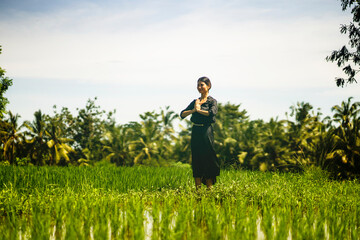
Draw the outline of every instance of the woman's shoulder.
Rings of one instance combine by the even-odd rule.
[[[215,102],[216,104],[217,100],[211,96],[208,96],[208,101],[213,102]]]

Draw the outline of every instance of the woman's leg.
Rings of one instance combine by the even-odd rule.
[[[207,180],[206,178],[206,185],[209,190],[212,188],[213,183],[213,179],[212,178],[208,178]]]
[[[197,190],[200,189],[201,185],[201,178],[197,177],[193,178],[195,179],[195,185]]]

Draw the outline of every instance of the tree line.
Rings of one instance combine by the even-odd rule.
[[[145,165],[150,166],[168,166],[176,164],[191,164],[190,142],[191,122],[185,119],[181,123],[178,131],[174,126],[174,122],[179,116],[167,106],[157,111],[146,112],[140,115],[140,121],[123,124],[117,124],[114,118],[115,111],[106,112],[97,105],[96,98],[88,100],[85,107],[77,110],[75,116],[65,106],[59,110],[55,105],[53,114],[43,114],[40,109],[34,113],[34,120],[20,123],[20,116],[9,111],[7,115],[0,120],[0,163],[4,165],[57,165],[61,166],[74,165],[83,166],[96,164],[100,162],[108,162],[121,166]],[[223,168],[238,168],[267,171],[300,171],[309,166],[319,166],[328,171],[335,177],[346,178],[360,176],[360,102],[352,102],[352,96],[338,105],[332,107],[333,116],[322,117],[320,110],[315,111],[310,103],[300,102],[290,107],[285,119],[272,118],[268,121],[260,120],[250,120],[246,110],[240,108],[241,104],[219,103],[217,121],[214,125],[215,149],[221,161]]]

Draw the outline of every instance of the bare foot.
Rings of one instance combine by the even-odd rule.
[[[212,189],[213,181],[211,178],[210,179],[206,179],[206,185],[209,191],[210,190]]]

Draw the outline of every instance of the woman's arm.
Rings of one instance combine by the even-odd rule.
[[[199,109],[195,109],[195,108],[191,110],[184,111],[181,113],[181,117],[183,118],[187,117],[187,116],[192,114],[196,112],[198,112],[198,113],[203,115],[208,116],[210,115],[208,111],[203,110]]]
[[[193,110],[186,110],[181,113],[181,117],[184,118],[194,113],[195,111],[196,113],[195,109],[191,109]]]
[[[204,115],[205,116],[209,116],[210,115],[208,111],[202,110],[201,109],[196,111],[197,112],[200,114]]]
[[[212,99],[209,111],[209,116],[212,117],[217,114],[218,110],[217,106],[217,102],[216,100],[212,98]]]
[[[209,116],[212,114],[216,114],[217,111],[216,100],[214,105],[213,103],[210,111],[202,110],[201,107],[200,101],[201,100],[197,99],[191,103],[186,109],[181,112],[180,117],[183,118],[184,118],[196,112],[200,114],[205,116]]]
[[[189,115],[193,114],[195,111],[195,100],[193,101],[182,111],[181,110],[180,117],[183,119]]]

